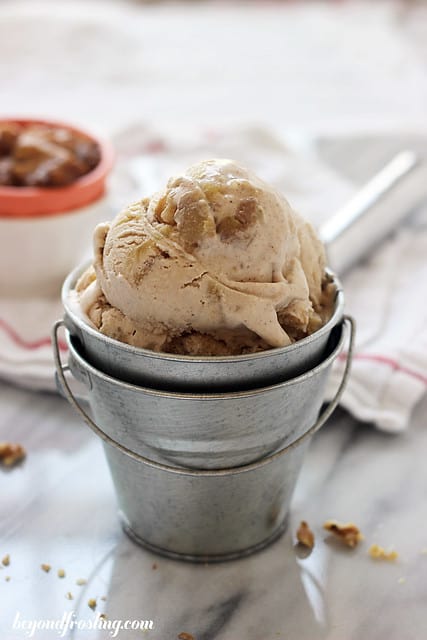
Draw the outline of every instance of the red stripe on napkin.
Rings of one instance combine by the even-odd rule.
[[[392,358],[378,354],[356,354],[353,356],[355,360],[364,360],[371,361],[386,365],[394,370],[399,370],[416,379],[417,379],[427,385],[427,376],[406,367],[402,365]],[[342,354],[339,359],[345,359],[348,354]]]
[[[26,340],[19,335],[7,322],[0,318],[0,327],[16,345],[23,349],[28,350],[35,350],[52,344],[52,341],[50,337],[46,337],[37,339],[32,341]],[[59,340],[58,343],[61,351],[67,351],[67,345],[63,341]]]

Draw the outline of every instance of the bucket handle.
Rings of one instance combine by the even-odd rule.
[[[57,378],[57,383],[65,397],[94,433],[100,437],[104,442],[117,449],[122,453],[136,461],[141,462],[156,469],[187,476],[218,476],[240,474],[264,466],[300,445],[319,430],[329,418],[337,406],[340,400],[348,379],[354,350],[355,322],[351,316],[345,315],[343,321],[349,327],[349,343],[346,361],[341,381],[334,397],[312,427],[297,439],[280,450],[258,461],[238,467],[219,469],[192,469],[171,466],[151,460],[129,449],[109,436],[97,425],[81,406],[75,397],[65,377],[65,371],[69,371],[68,365],[62,364],[58,340],[58,329],[65,324],[63,320],[56,321],[52,330],[52,340]]]

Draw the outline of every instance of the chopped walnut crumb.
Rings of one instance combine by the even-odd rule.
[[[51,570],[51,565],[44,563],[42,564],[41,565],[41,569],[47,573]]]
[[[100,599],[105,602],[107,600],[106,596],[102,596]]]
[[[328,520],[323,524],[324,529],[332,533],[346,545],[352,548],[356,547],[359,542],[363,540],[363,536],[358,528],[355,524],[351,523],[340,523],[334,520]]]
[[[5,581],[7,581],[7,582],[11,580],[11,578],[8,574],[8,576],[5,576]]]
[[[60,578],[64,578],[66,574],[64,569],[59,569],[57,573],[58,577]]]
[[[71,592],[67,592],[65,597],[69,600],[73,600],[74,599],[72,594]]]
[[[97,603],[96,599],[92,598],[91,597],[88,601],[88,606],[93,610],[95,610],[97,605]]]
[[[81,586],[85,585],[87,584],[87,580],[85,579],[81,579],[81,578],[76,580],[76,585]]]
[[[100,615],[99,613],[99,618],[106,620],[107,620],[107,617],[105,613],[101,613]]]
[[[374,543],[369,549],[369,554],[371,558],[382,560],[393,561],[398,558],[398,554],[395,550],[391,550],[387,551],[382,547]]]
[[[21,445],[8,442],[0,442],[0,462],[4,465],[10,467],[22,460],[26,455],[26,451]]]
[[[193,635],[185,632],[181,632],[178,636],[178,640],[196,640]]]
[[[301,521],[300,525],[296,533],[296,535],[298,542],[308,548],[312,549],[315,541],[313,532],[311,530],[306,521]]]
[[[156,570],[158,567],[157,563],[153,563],[152,566],[152,570]]]
[[[2,565],[5,566],[9,566],[10,564],[10,554],[6,554],[3,558],[2,561]]]

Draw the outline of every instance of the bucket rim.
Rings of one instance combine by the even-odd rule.
[[[69,273],[63,284],[61,292],[62,304],[66,314],[82,333],[86,333],[97,340],[137,357],[141,357],[173,363],[187,364],[194,363],[209,365],[234,363],[235,362],[257,361],[267,358],[276,358],[304,348],[321,337],[339,323],[344,313],[344,293],[342,285],[336,273],[327,267],[326,273],[332,280],[336,289],[333,312],[328,321],[310,335],[284,347],[275,347],[254,353],[228,356],[194,356],[173,354],[165,352],[158,352],[140,347],[136,347],[107,336],[91,325],[81,316],[74,311],[69,303],[69,295],[81,274],[92,264],[92,260],[87,260],[79,265]]]
[[[334,347],[322,362],[306,372],[295,377],[275,384],[243,390],[207,393],[172,391],[148,387],[127,382],[109,375],[96,368],[83,357],[72,342],[72,337],[67,329],[66,339],[69,350],[69,358],[74,358],[84,372],[107,383],[135,392],[140,392],[157,397],[165,397],[177,400],[199,400],[203,401],[210,400],[236,399],[256,396],[266,392],[273,391],[283,388],[295,386],[317,375],[332,364],[342,351],[345,342],[344,319],[333,329],[340,329],[340,334]]]

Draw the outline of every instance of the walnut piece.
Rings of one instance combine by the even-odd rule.
[[[335,535],[339,539],[347,546],[352,548],[356,547],[359,542],[364,539],[358,527],[352,523],[340,523],[335,520],[328,520],[323,524],[324,529]]]
[[[315,543],[314,535],[306,521],[301,521],[300,525],[296,533],[296,536],[299,543],[308,548],[311,549],[314,547],[314,541]]]
[[[41,569],[47,573],[51,570],[51,565],[44,563],[42,564],[41,565]]]
[[[58,569],[58,570],[57,574],[59,578],[64,578],[66,574],[64,569]]]
[[[395,550],[391,550],[387,551],[382,547],[377,544],[372,544],[368,552],[371,558],[381,560],[393,561],[398,558],[398,554]]]
[[[249,198],[242,199],[234,215],[222,219],[217,226],[217,231],[219,234],[222,242],[228,243],[233,241],[236,236],[246,231],[262,217],[262,212],[255,198],[251,197]]]
[[[177,637],[178,637],[178,640],[195,640],[194,636],[191,634],[185,632],[181,632]]]
[[[0,462],[4,465],[9,467],[12,466],[20,461],[26,457],[26,451],[20,444],[16,444],[8,442],[0,442]]]
[[[85,585],[87,584],[87,580],[81,578],[76,580],[76,585],[81,586]]]
[[[10,556],[11,555],[7,554],[3,557],[2,561],[2,565],[5,566],[9,566],[10,564]]]
[[[97,605],[97,603],[96,599],[92,598],[91,597],[88,601],[88,606],[93,610],[95,610]]]

